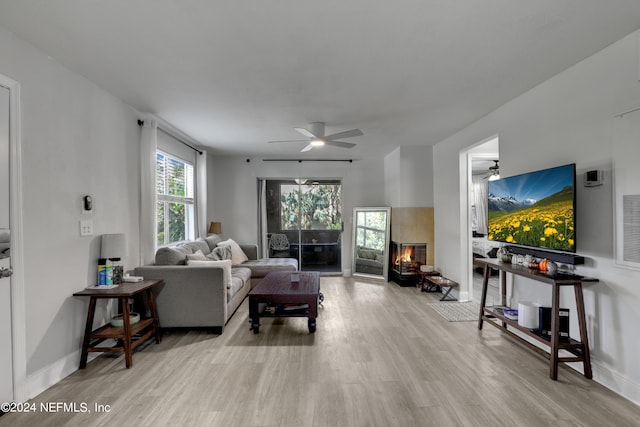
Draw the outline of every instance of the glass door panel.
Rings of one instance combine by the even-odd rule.
[[[297,179],[293,180],[268,180],[266,186],[267,192],[266,197],[268,241],[272,241],[274,235],[284,235],[289,243],[289,256],[297,258],[301,270],[311,270],[325,272],[341,272],[341,242],[342,224],[341,201],[341,184],[339,180],[324,180]],[[274,252],[270,245],[269,256],[285,256]]]

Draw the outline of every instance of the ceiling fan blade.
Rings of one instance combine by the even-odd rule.
[[[313,147],[313,145],[312,144],[308,144],[308,145],[304,147],[304,148],[299,151],[304,152],[311,150]]]
[[[278,140],[276,141],[268,141],[268,143],[283,143],[300,142],[308,142],[308,140]]]
[[[353,129],[351,130],[345,131],[330,135],[329,135],[324,138],[329,139],[337,139],[354,137],[363,135],[362,131],[358,129]]]
[[[325,140],[325,144],[343,148],[353,148],[357,144],[340,141],[330,140]]]
[[[300,128],[296,127],[294,129],[303,135],[309,138],[320,138],[320,136],[317,136],[315,135],[310,131],[304,128]]]

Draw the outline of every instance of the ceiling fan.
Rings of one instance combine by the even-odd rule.
[[[325,122],[314,122],[310,124],[311,130],[297,127],[293,128],[309,139],[277,141],[267,141],[270,143],[306,142],[309,144],[300,150],[302,153],[310,150],[315,147],[319,147],[325,145],[329,145],[344,148],[352,148],[357,144],[341,141],[337,139],[354,137],[363,135],[362,131],[358,129],[353,129],[329,135],[325,135]]]
[[[489,167],[488,169],[489,173],[490,174],[486,175],[485,179],[489,179],[487,180],[492,181],[500,179],[499,170],[499,160],[492,160],[496,163],[494,165]]]

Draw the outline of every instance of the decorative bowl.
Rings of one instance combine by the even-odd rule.
[[[123,321],[123,314],[119,314],[115,316],[114,316],[111,321],[111,325],[115,327],[122,327],[124,322]],[[138,313],[132,312],[130,314],[130,325],[134,325],[140,321],[140,316]]]

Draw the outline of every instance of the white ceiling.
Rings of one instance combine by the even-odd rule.
[[[93,0],[0,0],[0,24],[74,71],[80,73],[140,111],[154,113],[217,153],[302,158],[360,158],[385,154],[400,145],[432,145],[536,85],[637,29],[640,23],[640,1],[636,0],[448,0],[402,0],[373,2],[369,0],[261,0]],[[365,135],[348,140],[359,145],[351,150],[330,147],[299,154],[305,144],[266,144],[268,140],[299,139],[294,126],[306,127],[312,121],[326,121],[328,134],[359,127]]]

